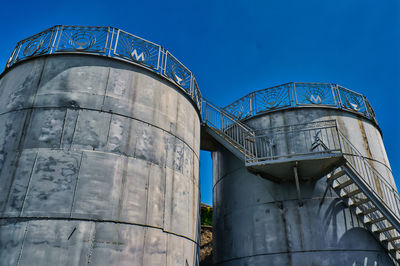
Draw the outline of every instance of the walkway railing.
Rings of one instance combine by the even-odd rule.
[[[254,139],[255,147],[254,158],[246,158],[246,163],[252,163],[270,161],[291,158],[295,156],[301,156],[321,154],[333,154],[340,155],[341,150],[337,126],[335,120],[331,120],[327,121],[323,121],[301,124],[269,128],[255,131]]]
[[[194,77],[192,73],[168,51],[159,45],[116,28],[110,27],[68,26],[58,25],[18,42],[6,65],[6,69],[18,62],[34,57],[43,55],[73,53],[93,54],[113,58],[140,65],[168,79],[173,82],[189,95],[194,101],[199,109],[201,108],[201,94]]]
[[[400,197],[397,191],[393,187],[370,163],[340,131],[339,132],[342,152],[345,158],[348,163],[359,176],[362,177],[362,180],[372,193],[382,200],[390,212],[400,220]]]
[[[367,99],[362,95],[336,84],[326,83],[305,83],[293,82],[253,92],[243,97],[231,104],[222,108],[240,120],[264,113],[281,109],[285,109],[303,107],[318,107],[318,106],[345,110],[354,112],[367,118],[376,123],[375,115]]]
[[[243,157],[254,158],[254,134],[253,130],[216,106],[203,98],[202,111],[202,120],[205,124],[227,140],[237,148],[243,153]]]

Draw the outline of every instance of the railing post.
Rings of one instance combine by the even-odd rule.
[[[302,201],[300,188],[298,174],[298,163],[296,160],[296,164],[293,169],[294,170],[294,174],[296,186],[297,194],[299,202],[299,206],[303,206],[303,202]]]

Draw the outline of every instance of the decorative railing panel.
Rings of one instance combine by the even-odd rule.
[[[294,90],[295,94],[296,104],[300,106],[303,105],[316,105],[337,106],[334,91],[334,86],[331,84],[315,83],[295,83],[295,87]]]
[[[225,111],[233,115],[238,119],[243,119],[248,117],[252,115],[252,98],[241,98],[225,108],[223,108]]]
[[[11,57],[8,62],[6,67],[8,67],[15,63],[28,58],[45,54],[49,53],[51,51],[52,43],[57,30],[53,27],[21,41],[17,45]]]
[[[189,95],[194,101],[199,109],[201,109],[201,94],[192,73],[169,52],[159,45],[113,27],[67,26],[55,26],[21,41],[17,45],[7,63],[6,69],[22,60],[41,55],[61,53],[85,53],[111,57],[140,65],[172,81]],[[322,106],[342,109],[360,114],[370,119],[376,123],[376,119],[373,111],[365,97],[336,84],[316,83],[289,83],[251,93],[222,109],[239,120],[275,110],[288,108],[310,106]]]
[[[84,53],[110,57],[118,59],[135,64],[140,65],[170,80],[187,93],[193,100],[201,111],[201,94],[197,85],[191,72],[170,53],[159,45],[146,40],[113,27],[70,26],[56,26],[23,40],[18,43],[6,65],[6,70],[19,61],[41,55],[63,53]]]
[[[131,60],[137,63],[142,64],[148,67],[156,70],[159,68],[160,60],[161,46],[150,42],[118,29],[117,39],[115,42],[114,55],[123,58],[127,60]]]
[[[336,84],[326,83],[289,83],[253,92],[243,97],[231,104],[223,108],[238,119],[245,119],[259,114],[266,113],[280,109],[302,107],[312,106],[319,107],[317,106],[335,108],[350,111],[361,115],[372,120],[373,122],[377,123],[373,110],[367,102],[366,98],[360,94],[354,92]]]
[[[61,26],[58,30],[58,36],[55,48],[55,52],[86,52],[101,53],[105,53],[110,44],[109,42],[111,33],[109,27],[104,27],[66,26]]]
[[[285,84],[270,88],[268,91],[264,91],[260,92],[260,91],[254,93],[254,108],[256,115],[263,112],[275,110],[291,106],[290,105],[291,100],[290,93],[290,88],[291,84]]]
[[[337,86],[339,97],[340,95],[341,108],[346,109],[357,112],[361,113],[366,116],[368,116],[365,103],[364,100],[364,96],[340,86]]]
[[[177,84],[183,88],[184,88],[186,92],[190,93],[190,91],[192,83],[192,75],[190,71],[182,64],[171,54],[167,52],[165,60],[165,65],[164,70],[165,76],[172,80]]]

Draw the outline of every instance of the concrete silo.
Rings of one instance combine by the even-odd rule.
[[[214,264],[219,265],[394,265],[399,258],[398,253],[400,201],[383,144],[380,130],[375,119],[372,109],[364,96],[335,84],[311,83],[289,83],[249,94],[230,105],[220,110],[210,105],[203,109],[203,117],[210,126],[205,131],[208,135],[208,149],[213,151],[214,239]]]
[[[198,265],[199,239],[199,149],[210,150],[213,156],[214,230],[214,264],[221,265],[390,265],[398,263],[400,246],[400,201],[383,144],[380,130],[371,107],[364,96],[335,84],[325,83],[289,83],[252,93],[224,108],[219,108],[202,98],[192,73],[167,51],[158,45],[112,27],[55,26],[18,43],[0,77],[0,265]]]
[[[158,45],[111,27],[56,26],[18,43],[0,79],[0,265],[197,265],[198,255],[200,110],[200,94],[192,74],[167,51]]]

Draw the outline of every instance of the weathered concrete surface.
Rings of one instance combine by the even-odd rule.
[[[173,85],[147,70],[111,59],[80,55],[56,55],[27,61],[15,66],[0,79],[0,217],[0,265],[84,265],[193,265],[198,264],[199,224],[199,160],[200,122],[198,113],[190,100]]]
[[[301,183],[300,188],[304,206],[299,206],[295,183],[278,184],[250,173],[241,161],[221,145],[212,153],[213,161],[213,189],[214,211],[213,215],[214,261],[215,265],[294,265],[299,266],[319,265],[393,265],[385,250],[341,201],[327,183],[325,177],[316,181]],[[326,120],[337,119],[339,127],[364,155],[375,159],[374,164],[389,182],[394,183],[387,158],[379,132],[369,121],[362,119],[358,124],[358,118],[354,115],[330,109],[316,108],[305,108],[295,110],[279,111],[249,120],[245,122],[253,128],[258,129]]]

